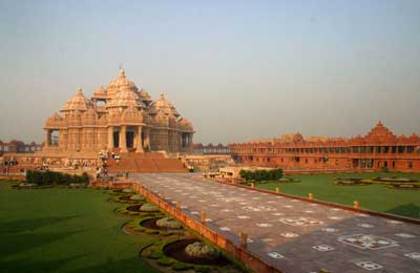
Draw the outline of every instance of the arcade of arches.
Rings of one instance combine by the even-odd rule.
[[[230,145],[231,154],[235,161],[240,164],[273,167],[278,167],[292,171],[365,171],[387,169],[395,171],[420,172],[420,137],[414,134],[408,137],[395,135],[380,122],[366,135],[348,138],[309,137],[305,139],[300,133],[288,134],[269,140],[259,140],[242,143],[235,143]]]

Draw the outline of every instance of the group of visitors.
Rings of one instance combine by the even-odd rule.
[[[10,160],[5,160],[1,163],[1,167],[3,174],[8,175],[10,170],[10,167],[18,165],[18,161],[14,159],[8,159]]]
[[[100,151],[98,157],[98,166],[96,169],[96,177],[97,179],[102,178],[107,178],[108,176],[108,152],[106,151]]]
[[[120,155],[114,152],[111,152],[111,156],[113,160],[115,160],[117,164],[119,163],[120,159]]]

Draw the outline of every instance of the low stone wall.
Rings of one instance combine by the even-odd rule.
[[[120,181],[116,183],[115,183],[112,181],[105,181],[99,180],[95,180],[90,182],[89,186],[93,188],[108,188],[117,189],[132,188],[134,184],[133,182],[129,181]]]
[[[0,180],[11,180],[24,181],[26,179],[25,176],[21,175],[0,175]]]

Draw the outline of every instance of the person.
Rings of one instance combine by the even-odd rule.
[[[96,170],[96,179],[99,179],[100,177],[101,172],[101,168],[97,167]]]

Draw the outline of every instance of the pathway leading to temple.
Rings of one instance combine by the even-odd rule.
[[[249,234],[248,249],[267,263],[287,273],[303,273],[318,272],[321,268],[336,273],[376,272],[399,273],[420,273],[420,226],[414,224],[363,214],[275,195],[212,182],[204,179],[199,174],[164,174],[136,174],[130,175],[150,190],[162,196],[169,202],[179,202],[184,212],[198,220],[203,209],[207,214],[206,224],[212,229],[235,243],[239,244],[238,233],[243,232]]]

